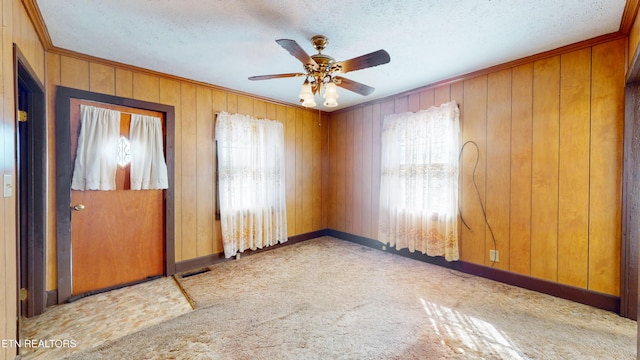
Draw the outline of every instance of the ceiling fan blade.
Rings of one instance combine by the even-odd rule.
[[[263,75],[257,76],[252,76],[247,79],[252,80],[263,80],[279,78],[284,78],[300,76],[305,76],[305,74],[303,73],[286,73],[284,74]]]
[[[333,64],[330,71],[337,72],[346,73],[350,71],[353,71],[385,64],[390,62],[390,55],[386,51],[381,49],[377,51],[344,61],[340,61]]]
[[[375,88],[365,85],[361,83],[338,76],[332,77],[337,80],[336,85],[361,95],[366,96],[372,93],[375,89]]]
[[[293,56],[300,60],[304,65],[308,65],[313,67],[317,67],[317,63],[304,51],[296,41],[288,39],[279,39],[275,41],[285,49]]]

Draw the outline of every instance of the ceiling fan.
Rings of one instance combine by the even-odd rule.
[[[312,36],[311,43],[319,53],[309,56],[296,41],[288,39],[280,39],[275,41],[292,55],[302,62],[305,72],[255,76],[249,77],[249,80],[261,80],[304,76],[305,80],[299,97],[304,107],[312,107],[316,105],[314,98],[325,86],[325,91],[323,95],[325,99],[324,106],[333,107],[338,105],[336,100],[338,96],[336,86],[346,89],[364,96],[371,94],[376,89],[361,83],[336,75],[380,65],[390,62],[390,55],[383,49],[344,61],[337,61],[332,57],[322,53],[328,43],[328,38],[323,35]]]

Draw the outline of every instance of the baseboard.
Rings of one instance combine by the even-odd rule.
[[[209,266],[226,260],[223,253],[217,254],[212,254],[183,261],[177,262],[175,263],[176,274],[178,274]]]
[[[546,294],[573,301],[620,314],[620,298],[610,295],[532,277],[463,261],[448,262],[442,257],[431,257],[418,252],[411,252],[406,249],[399,250],[387,247],[383,250],[383,244],[376,240],[331,229],[325,229],[289,237],[287,242],[254,251],[244,251],[243,256],[271,250],[277,248],[324,236],[330,236],[380,250],[455,270]],[[214,254],[187,260],[176,263],[176,273],[182,273],[209,266],[221,262],[229,260],[224,258],[224,254]],[[47,291],[46,306],[49,307],[57,304],[57,289]]]
[[[230,260],[225,258],[223,253],[219,253],[182,261],[176,263],[176,273],[178,274],[209,266],[218,263]],[[251,250],[245,250],[242,254],[242,256],[246,256],[279,248],[279,247],[292,245],[304,241],[326,235],[327,229],[320,230],[288,237],[286,242],[261,249]]]
[[[384,251],[406,257],[448,268],[515,286],[573,301],[620,314],[620,298],[612,295],[592,291],[585,289],[553,282],[503,270],[467,262],[461,261],[448,262],[442,257],[431,257],[418,252],[411,253],[408,249],[399,250],[387,247],[383,250],[383,244],[376,240],[335,230],[327,229],[326,235]]]
[[[51,307],[49,306],[57,305],[58,301],[57,289],[53,289],[55,290],[50,290],[46,291],[46,307]]]

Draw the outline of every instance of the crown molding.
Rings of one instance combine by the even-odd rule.
[[[53,44],[51,39],[47,28],[41,13],[37,4],[35,0],[21,0],[22,3],[45,50],[46,51],[52,48]]]
[[[628,36],[630,32],[637,17],[638,10],[640,6],[640,0],[627,0],[625,6],[621,20],[619,31]]]
[[[486,75],[526,64],[578,50],[591,47],[608,42],[628,37],[623,32],[615,32],[558,48],[508,62],[450,78],[389,96],[373,100],[331,112],[332,116],[343,112],[347,112],[358,108],[393,100],[397,98],[410,95],[431,89],[471,79],[480,76]]]
[[[276,105],[280,105],[313,113],[317,113],[317,109],[312,109],[306,108],[300,105],[293,104],[236,90],[213,84],[161,72],[123,63],[96,57],[53,46],[46,51],[50,54],[69,57],[85,61],[92,63],[115,67],[122,70],[126,70],[137,73],[140,73],[165,79],[188,83],[230,93],[235,95],[248,97],[268,103]]]
[[[331,112],[333,114],[351,110],[357,108],[394,99],[400,96],[404,96],[444,85],[449,84],[513,67],[538,60],[589,47],[628,36],[636,19],[640,6],[640,0],[627,0],[622,16],[619,31],[594,38],[516,60],[444,80],[404,92]],[[21,0],[42,43],[45,51],[58,54],[100,63],[152,75],[206,86],[241,95],[259,99],[273,104],[289,106],[309,110],[306,108],[268,98],[259,97],[253,94],[245,93],[211,84],[137,67],[130,65],[94,57],[54,46],[36,0]]]

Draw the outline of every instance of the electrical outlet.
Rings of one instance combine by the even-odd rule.
[[[490,261],[495,262],[499,262],[499,251],[494,249],[490,249],[489,251],[489,255]]]

